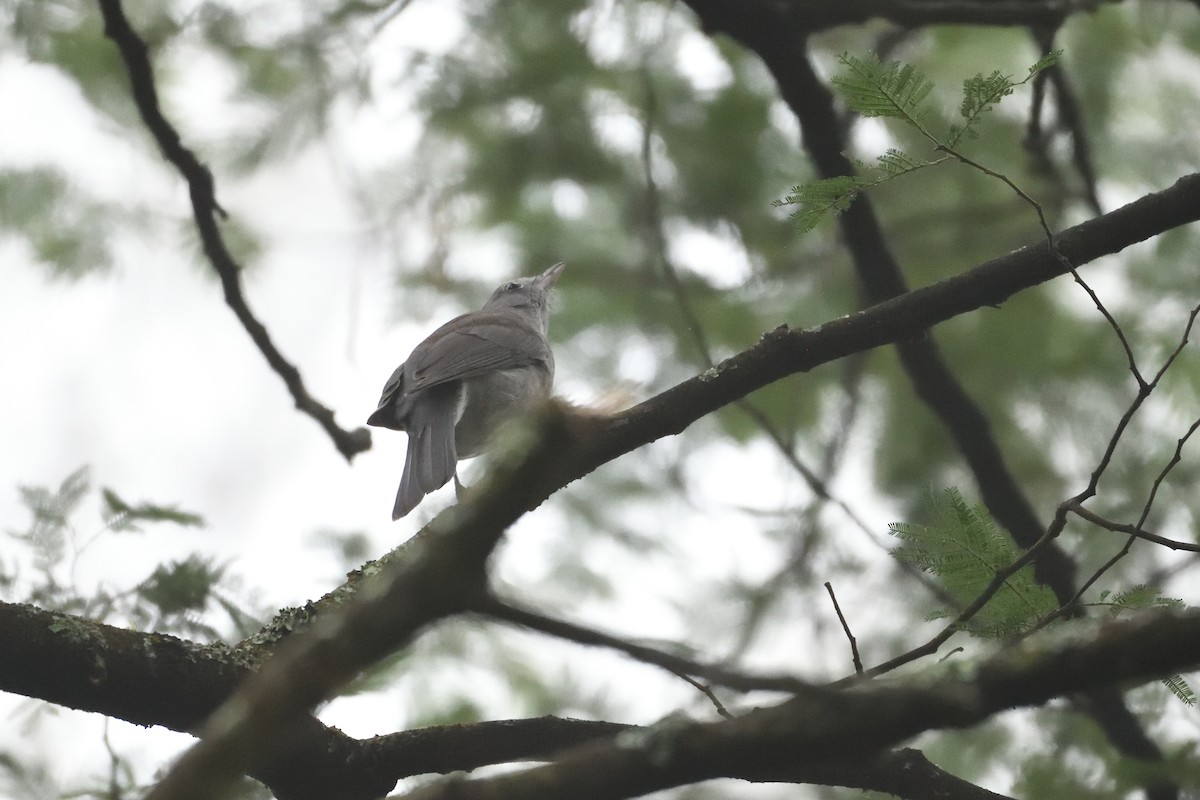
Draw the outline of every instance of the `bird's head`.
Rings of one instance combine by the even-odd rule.
[[[544,332],[547,328],[549,309],[548,303],[550,292],[564,269],[565,264],[561,262],[552,266],[537,276],[519,278],[505,283],[496,289],[484,305],[482,310],[493,311],[507,309],[513,309],[535,317]]]

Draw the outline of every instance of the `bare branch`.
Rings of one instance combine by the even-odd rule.
[[[1004,653],[981,664],[969,678],[949,678],[922,686],[875,682],[846,691],[813,688],[780,705],[754,710],[730,721],[702,723],[670,718],[651,728],[568,750],[551,765],[484,779],[429,786],[404,796],[411,800],[558,799],[614,800],[717,777],[758,777],[784,763],[796,769],[829,759],[859,758],[930,729],[967,727],[1009,708],[1040,705],[1053,698],[1123,682],[1151,680],[1165,673],[1188,671],[1200,663],[1200,611],[1147,614],[1135,621],[1107,623],[1092,638],[1037,652],[1028,646],[1018,654]]]
[[[1149,382],[1140,381],[1138,392],[1118,422],[1101,457],[1084,490],[1060,504],[1050,529],[1060,531],[1065,524],[1067,510],[1072,510],[1094,522],[1102,518],[1095,514],[1093,519],[1080,512],[1083,502],[1095,496],[1100,479],[1110,463],[1120,438],[1137,412],[1176,360],[1188,343],[1200,309],[1199,303],[1190,313],[1179,342]],[[1180,462],[1183,447],[1200,425],[1198,418],[1178,441],[1173,455],[1153,482],[1138,521],[1129,527],[1130,537],[1119,551],[1096,570],[1067,603],[1060,604],[1060,608],[1040,623],[1035,630],[1074,611],[1083,594],[1104,574],[1128,554],[1135,539],[1148,537],[1139,534],[1150,513],[1159,488],[1170,472]],[[1158,537],[1160,545],[1172,541]]]
[[[1177,440],[1177,445],[1171,458],[1161,471],[1153,483],[1141,517],[1133,528],[1140,530],[1151,508],[1159,487],[1171,471],[1181,460],[1183,447],[1200,426],[1200,419],[1196,419],[1190,426],[1184,435]],[[1093,586],[1103,575],[1127,555],[1138,538],[1145,538],[1131,533],[1123,547],[1096,570],[1080,588],[1068,608],[1079,600],[1087,590]],[[1062,616],[1064,609],[1060,608],[1058,612],[1050,615],[1038,626],[1039,628]],[[1171,540],[1163,540],[1162,544]]]
[[[64,614],[0,602],[0,649],[21,655],[0,660],[0,688],[75,708],[89,710],[146,725],[161,725],[183,732],[193,731],[247,672],[239,657],[218,646],[193,645],[164,635],[129,631]],[[388,793],[399,778],[428,773],[445,773],[522,760],[546,760],[562,749],[638,728],[618,723],[545,717],[429,727],[358,740],[309,718],[289,735],[287,751],[252,774],[282,800],[370,800]],[[800,780],[884,791],[903,797],[924,798],[936,786],[939,796],[956,800],[1004,800],[932,766],[917,750],[902,750],[869,760],[823,764],[759,779]]]
[[[1167,547],[1174,550],[1182,550],[1192,552],[1200,552],[1200,545],[1181,542],[1147,532],[1135,525],[1118,523],[1109,520],[1091,511],[1077,503],[1070,503],[1067,507],[1071,512],[1092,523],[1109,531],[1125,533],[1133,537],[1138,538]]]
[[[874,19],[882,19],[907,28],[943,25],[999,26],[1004,27],[1059,26],[1069,15],[1087,10],[1095,2],[1072,2],[1068,0],[859,0],[849,3],[838,0],[806,0],[801,4],[795,4],[796,24],[801,25],[810,33],[846,25],[859,25]]]
[[[716,684],[741,691],[766,691],[795,692],[807,688],[810,684],[795,677],[784,675],[752,675],[712,664],[707,664],[582,626],[553,618],[504,600],[489,596],[474,610],[492,618],[584,645],[604,647],[621,652],[637,660],[663,668],[695,685],[687,676],[696,676]]]
[[[143,121],[166,159],[175,166],[188,184],[194,218],[207,258],[219,277],[226,302],[274,371],[282,378],[298,409],[316,420],[332,439],[339,452],[348,460],[371,447],[371,433],[363,426],[349,432],[336,424],[333,412],[310,395],[297,368],[280,353],[265,327],[251,311],[243,293],[240,278],[241,269],[228,249],[218,223],[218,217],[226,215],[216,201],[212,173],[182,142],[180,135],[162,113],[146,45],[130,25],[119,0],[98,0],[105,22],[105,33],[117,46],[130,78],[133,98]]]
[[[852,660],[856,675],[860,677],[864,675],[863,665],[858,651],[856,638],[854,637],[844,616],[830,582],[825,582],[824,585],[829,595],[834,607],[835,611],[850,645],[852,656]]]

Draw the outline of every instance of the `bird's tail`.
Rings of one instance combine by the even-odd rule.
[[[430,396],[424,397],[414,404],[408,420],[408,444],[406,462],[394,506],[392,518],[396,520],[408,514],[420,503],[424,496],[446,484],[455,474],[457,462],[455,435],[458,403],[453,395],[462,390],[460,386],[434,387],[426,391]],[[435,396],[445,393],[446,397]]]

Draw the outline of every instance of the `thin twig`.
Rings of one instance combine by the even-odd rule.
[[[1121,417],[1097,466],[1094,470],[1085,489],[1060,505],[1056,523],[1065,518],[1066,511],[1071,510],[1084,517],[1082,503],[1095,495],[1100,478],[1110,462],[1118,441],[1134,415],[1177,359],[1187,344],[1200,311],[1200,303],[1191,310],[1179,342],[1149,382],[1141,384],[1135,397]],[[1167,475],[1181,459],[1183,447],[1200,424],[1198,418],[1177,442],[1173,456],[1160,472],[1152,484],[1146,501],[1137,522],[1124,531],[1130,535],[1124,546],[1101,566],[1075,593],[1071,599],[1032,629],[1038,630],[1072,610],[1086,591],[1104,574],[1129,553],[1135,538],[1148,538],[1151,534],[1139,535],[1151,510],[1159,488]],[[1160,537],[1148,540],[1170,547],[1172,540]],[[1186,547],[1173,549],[1191,549]]]
[[[1034,545],[1023,552],[1021,556],[1003,568],[996,571],[991,581],[980,594],[937,634],[925,643],[866,671],[864,677],[876,677],[918,659],[935,653],[952,635],[960,630],[962,625],[977,614],[1005,584],[1010,577],[1034,560],[1041,550],[1050,544],[1061,530],[1061,526],[1052,525]],[[845,678],[832,685],[841,686],[857,678]]]
[[[636,660],[662,668],[678,676],[697,676],[712,683],[740,691],[776,691],[792,693],[802,691],[812,685],[795,677],[783,675],[755,675],[740,672],[716,665],[703,663],[572,623],[550,617],[541,613],[519,606],[512,601],[490,596],[478,600],[472,610],[481,615],[587,646],[605,647],[622,653]]]
[[[703,694],[713,705],[718,715],[725,719],[733,719],[734,715],[723,705],[714,692],[711,687],[685,674],[669,670],[678,677],[691,685]]]
[[[1113,532],[1125,533],[1133,537],[1156,543],[1174,550],[1180,550],[1192,552],[1200,552],[1200,545],[1182,542],[1147,532],[1136,525],[1117,523],[1101,516],[1076,503],[1069,504],[1067,509],[1080,517],[1100,527]]]
[[[853,635],[844,616],[830,582],[826,581],[824,585],[829,595],[840,623],[849,642],[852,654],[852,660],[856,675],[862,677],[864,673],[863,665],[858,651],[856,639]]]
[[[1088,486],[1068,502],[1081,503],[1095,495],[1098,487],[1099,481],[1109,465],[1118,444],[1133,417],[1176,360],[1188,342],[1198,314],[1200,314],[1200,303],[1191,310],[1179,343],[1148,383],[1144,382],[1139,385],[1138,392],[1118,422],[1101,458],[1090,476]]]
[[[964,163],[992,177],[999,179],[1011,188],[1017,195],[1034,209],[1037,215],[1051,253],[1066,267],[1076,282],[1087,294],[1116,335],[1125,353],[1129,370],[1134,377],[1140,388],[1145,386],[1145,381],[1139,370],[1130,344],[1123,330],[1093,289],[1079,274],[1075,267],[1058,248],[1053,231],[1050,227],[1042,205],[1007,176],[971,159],[950,146],[939,143],[937,149],[947,153]]]
[[[1090,588],[1106,573],[1130,552],[1135,540],[1146,537],[1131,533],[1122,548],[1095,571],[1079,589],[1070,602],[1051,614],[1033,629],[1039,630],[1063,615],[1064,610],[1079,602],[1085,592]],[[1183,436],[1178,439],[1172,457],[1156,477],[1153,483],[1141,516],[1134,528],[1140,530],[1148,515],[1159,488],[1169,473],[1181,460],[1183,447],[1200,426],[1200,418],[1198,418],[1189,427]],[[1193,549],[1188,546],[1175,549]],[[1165,540],[1157,543],[1164,544],[1169,540]]]

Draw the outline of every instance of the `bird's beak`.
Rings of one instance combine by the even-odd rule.
[[[535,284],[544,291],[548,291],[554,286],[565,267],[565,262],[559,262],[549,268],[536,278]]]

